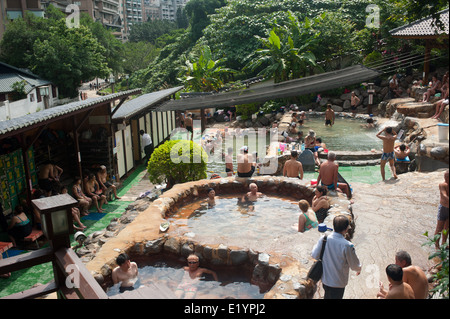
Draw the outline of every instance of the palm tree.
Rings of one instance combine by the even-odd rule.
[[[228,73],[233,73],[234,71],[230,69],[221,67],[220,64],[223,60],[213,60],[210,47],[205,45],[201,48],[201,52],[197,62],[192,62],[186,59],[185,64],[182,68],[179,80],[183,82],[187,90],[195,92],[205,92],[216,91],[223,86],[223,76]]]
[[[254,71],[263,68],[257,75],[267,77],[273,77],[276,83],[293,79],[298,78],[305,74],[309,67],[316,66],[316,60],[314,55],[310,49],[315,43],[319,33],[312,30],[312,22],[306,18],[304,22],[300,23],[296,17],[289,11],[290,23],[286,26],[275,26],[269,33],[269,38],[257,37],[265,48],[259,49],[254,53],[255,57],[244,67]]]

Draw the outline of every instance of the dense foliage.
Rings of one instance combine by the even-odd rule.
[[[243,80],[261,74],[274,76],[277,81],[335,69],[362,62],[366,55],[374,51],[390,51],[394,52],[411,49],[411,44],[403,40],[393,39],[389,35],[389,30],[404,24],[406,19],[399,19],[408,9],[418,12],[409,0],[347,0],[343,1],[323,0],[262,0],[258,1],[242,0],[219,1],[215,0],[191,0],[186,8],[187,15],[190,23],[189,28],[174,42],[162,49],[159,56],[145,69],[138,72],[132,79],[133,87],[143,87],[146,91],[152,91],[169,86],[185,84],[178,75],[185,65],[185,60],[194,61],[198,58],[197,52],[205,45],[209,46],[213,61],[221,61],[221,67],[237,70],[231,81]],[[371,28],[366,25],[368,15],[367,6],[376,4],[380,10],[380,28]],[[297,28],[304,37],[299,39],[292,35]],[[430,1],[440,3],[428,13],[443,7],[440,0]],[[277,36],[280,40],[280,49],[277,44]]]

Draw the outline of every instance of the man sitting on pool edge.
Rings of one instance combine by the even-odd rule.
[[[345,183],[338,183],[338,173],[339,165],[335,162],[336,156],[336,152],[328,152],[327,160],[320,165],[319,171],[319,175],[317,179],[317,183],[320,183],[328,188],[328,190],[335,191],[339,189],[340,190],[348,196],[346,197],[350,200],[352,197],[351,191],[349,185]]]

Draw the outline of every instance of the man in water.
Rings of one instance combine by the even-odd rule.
[[[335,190],[339,189],[346,194],[348,199],[351,199],[352,195],[349,185],[345,183],[338,183],[338,173],[339,165],[335,162],[336,156],[335,152],[330,151],[327,156],[327,160],[320,165],[319,171],[319,175],[317,181],[318,185],[321,182],[323,186],[325,186],[330,190],[337,191]]]
[[[249,201],[253,202],[257,201],[257,199],[262,197],[264,195],[260,192],[258,192],[258,185],[257,187],[256,183],[252,183],[249,185],[249,189],[250,191],[245,194],[243,200],[243,202]]]
[[[385,127],[384,129],[377,133],[377,137],[383,141],[383,153],[381,158],[380,167],[383,182],[385,179],[385,166],[387,162],[389,162],[391,173],[396,180],[398,177],[396,173],[394,161],[395,161],[394,148],[395,141],[398,135],[393,131],[392,127]],[[381,134],[386,133],[383,135]]]
[[[120,288],[120,292],[123,292],[127,290],[133,290],[134,283],[136,282],[138,275],[138,268],[136,262],[131,262],[129,257],[126,253],[122,253],[116,258],[116,262],[118,266],[112,271],[112,279],[114,284],[121,282]]]
[[[327,109],[325,113],[325,126],[330,125],[331,128],[334,124],[335,120],[335,113],[333,109],[331,108],[331,104],[327,104]]]
[[[300,179],[304,179],[303,178],[304,173],[302,163],[297,160],[298,156],[298,155],[297,151],[291,151],[291,159],[287,161],[286,162],[283,169],[283,176],[291,177],[295,177]]]
[[[237,157],[237,173],[239,177],[250,177],[254,174],[256,163],[255,165],[254,160],[251,154],[248,154],[248,148],[247,146],[243,146],[240,151],[241,152]]]
[[[234,174],[233,157],[233,148],[231,147],[229,147],[227,151],[227,155],[225,157],[226,170],[227,176],[231,176]]]
[[[190,299],[194,298],[197,292],[197,285],[200,278],[203,274],[211,274],[216,282],[218,279],[217,275],[214,271],[199,267],[199,258],[196,254],[192,254],[187,257],[188,266],[184,268],[184,273],[182,281],[178,286],[174,294],[179,298]]]
[[[208,205],[208,208],[211,208],[215,206],[215,201],[216,197],[215,194],[215,190],[213,188],[209,188],[207,192],[207,197],[206,201]]]

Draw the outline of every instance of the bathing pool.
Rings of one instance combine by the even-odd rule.
[[[298,201],[288,200],[275,197],[264,196],[255,202],[241,202],[242,194],[234,196],[221,196],[216,198],[216,205],[213,207],[208,207],[204,200],[196,201],[182,208],[168,219],[172,223],[177,226],[177,230],[181,233],[185,233],[196,238],[203,238],[212,241],[220,240],[228,242],[233,239],[245,238],[245,242],[261,243],[269,238],[272,239],[277,237],[293,235],[298,233],[297,228],[298,219],[300,212],[298,205]]]
[[[251,271],[243,267],[215,267],[218,269],[213,269],[200,263],[200,267],[211,269],[216,272],[219,281],[215,281],[211,274],[205,275],[192,285],[195,291],[194,299],[222,299],[226,298],[245,299],[262,299],[268,288],[262,288],[256,285],[250,283]],[[138,264],[139,275],[134,285],[134,289],[139,289],[154,283],[165,286],[175,294],[183,280],[185,273],[184,267],[186,263],[185,259],[177,258],[173,256],[158,254],[160,255],[142,257],[142,256],[132,257],[130,258]],[[119,284],[107,287],[107,296],[114,296],[120,293]],[[181,294],[180,298],[184,298],[185,294]]]

